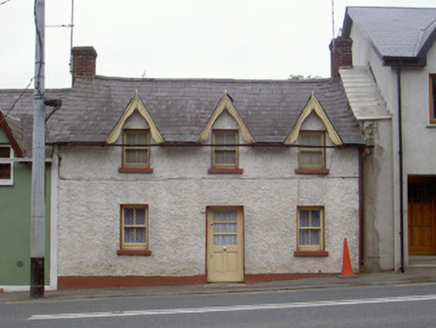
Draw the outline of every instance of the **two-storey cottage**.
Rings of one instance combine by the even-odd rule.
[[[358,270],[363,240],[361,234],[363,213],[362,190],[363,182],[362,165],[365,143],[339,78],[310,81],[273,81],[182,79],[133,79],[96,76],[96,52],[92,47],[73,48],[73,87],[67,90],[51,91],[64,102],[62,108],[48,115],[46,143],[52,150],[52,212],[52,244],[57,250],[51,266],[56,271],[58,288],[64,288],[222,282],[249,282],[317,275],[335,275],[342,269],[343,241],[347,238],[354,270]],[[26,100],[19,100],[16,115],[30,110]]]
[[[95,51],[91,48],[74,49],[74,84],[61,110],[51,116],[49,143],[53,145],[58,175],[57,197],[58,201],[58,288],[231,281],[235,282],[280,279],[310,274],[334,274],[341,270],[343,240],[348,237],[354,268],[358,269],[359,245],[359,164],[364,142],[339,80],[303,81],[172,80],[111,78],[95,76]]]

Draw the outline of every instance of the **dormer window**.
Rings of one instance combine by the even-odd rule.
[[[12,185],[13,183],[13,164],[12,166],[13,151],[11,147],[9,146],[4,146],[0,145],[0,185]]]
[[[213,130],[212,135],[212,167],[209,171],[209,173],[216,174],[240,174],[243,172],[239,167],[239,149],[238,145],[239,139],[239,135],[237,130]]]
[[[325,131],[301,131],[299,137],[299,168],[294,171],[298,174],[327,174],[330,172],[326,167],[325,144]]]
[[[213,146],[213,168],[238,168],[238,147],[236,146],[238,142],[238,135],[237,131],[215,130],[217,131],[213,131],[213,144],[217,146]]]
[[[150,167],[150,147],[148,146],[150,142],[150,135],[149,130],[123,130],[123,143],[122,166],[119,170],[119,172],[124,173],[151,173],[152,169]]]

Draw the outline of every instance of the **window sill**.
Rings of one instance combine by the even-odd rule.
[[[153,173],[153,168],[136,168],[120,167],[118,170],[119,173],[138,173],[149,174]]]
[[[243,174],[243,169],[237,168],[211,168],[208,170],[208,174],[235,174],[235,175],[239,174]]]
[[[149,250],[125,250],[121,249],[117,251],[117,255],[135,256],[151,256],[152,254],[153,253]]]
[[[295,174],[305,174],[322,175],[328,175],[330,170],[325,168],[323,169],[304,169],[298,168],[300,169],[295,169]]]
[[[9,180],[0,180],[0,186],[13,186],[13,181]]]
[[[330,254],[326,251],[295,251],[294,253],[294,257],[326,257]]]
[[[426,125],[426,127],[432,129],[436,128],[436,123],[430,123]]]

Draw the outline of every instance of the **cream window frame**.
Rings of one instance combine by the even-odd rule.
[[[320,206],[299,206],[297,209],[297,247],[298,251],[304,251],[311,252],[324,251],[325,245],[325,222],[324,207]],[[310,225],[312,215],[312,211],[320,211],[320,218],[319,227],[316,226],[314,227]],[[309,230],[309,244],[300,245],[300,230]],[[302,211],[309,211],[309,226],[300,227],[301,222],[300,217]],[[310,244],[310,231],[319,230],[319,244]]]
[[[122,204],[120,211],[121,211],[120,216],[120,246],[121,250],[148,250],[149,246],[149,235],[148,237],[149,228],[148,221],[149,223],[148,214],[149,210],[148,209],[148,205],[142,205]],[[133,228],[135,232],[134,234],[136,235],[136,229],[145,229],[144,234],[144,242],[136,243],[125,242],[125,228]],[[134,223],[127,225],[125,223],[125,209],[134,209]],[[136,224],[136,210],[143,209],[145,213],[144,224]]]
[[[130,129],[126,130],[123,130],[123,144],[122,163],[122,167],[127,168],[150,168],[150,146],[136,146],[127,144],[127,134],[136,134],[135,140],[135,144],[140,144],[137,142],[138,136],[136,135],[142,134],[146,135],[146,144],[149,145],[150,143],[150,131],[146,129],[142,130],[136,129]],[[147,151],[146,162],[132,163],[127,162],[127,152],[132,150],[139,151],[143,150]]]
[[[312,137],[314,136],[318,136],[322,139],[318,149],[316,146],[315,148],[309,147],[299,147],[299,168],[302,169],[314,170],[321,169],[326,169],[326,157],[325,150],[326,136],[324,131],[301,131],[299,137],[299,145],[304,146],[308,146],[302,142],[302,137],[308,136]],[[319,153],[321,158],[321,164],[302,164],[302,157],[306,154],[312,154],[315,153]]]
[[[435,124],[436,124],[436,74],[430,74],[429,77],[429,104],[430,106],[429,111],[430,119],[430,123]]]
[[[239,146],[215,146],[216,142],[216,134],[222,134],[225,136],[229,136],[234,135],[234,142],[228,145],[237,145],[239,142],[239,134],[237,130],[212,130],[212,144],[214,145],[212,148],[212,168],[225,169],[235,169],[239,168]],[[235,163],[216,163],[216,156],[217,152],[235,152]]]
[[[0,157],[0,164],[3,165],[9,165],[10,169],[10,178],[4,179],[0,179],[0,185],[13,185],[14,169],[13,160],[14,156],[14,152],[11,146],[7,145],[0,145],[0,148],[8,148],[9,150],[9,157]]]

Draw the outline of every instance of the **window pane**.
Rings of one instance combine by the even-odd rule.
[[[136,209],[136,225],[145,225],[145,209],[138,209],[140,208]]]
[[[235,164],[236,160],[236,152],[234,151],[228,151],[224,153],[225,155],[225,163],[228,164]]]
[[[320,245],[320,230],[310,230],[310,245]]]
[[[133,225],[134,223],[134,209],[130,208],[125,208],[124,211],[124,224],[127,225]]]
[[[8,147],[0,147],[0,158],[10,158],[10,148]]]
[[[320,151],[318,152],[311,152],[307,155],[309,155],[309,164],[312,165],[318,165],[318,166],[322,164],[322,152]]]
[[[215,163],[218,164],[224,164],[225,162],[224,152],[219,151],[215,151]]]
[[[145,228],[137,228],[135,229],[136,231],[136,243],[145,243]]]
[[[235,211],[214,211],[213,214],[214,218],[214,222],[220,221],[229,222],[236,222],[237,220],[237,212]]]
[[[215,133],[214,136],[214,140],[215,144],[224,144],[224,134],[220,133]]]
[[[230,223],[224,224],[226,223],[215,223],[214,226],[214,233],[236,233],[237,229],[237,224],[235,223]]]
[[[233,145],[237,143],[236,140],[236,133],[232,132],[233,133],[226,133],[225,136],[225,144],[229,145]]]
[[[215,163],[218,164],[235,164],[236,160],[236,151],[226,151],[216,150],[215,153]]]
[[[137,136],[137,144],[142,145],[146,145],[147,143],[147,134],[145,133],[138,133]]]
[[[301,210],[303,211],[300,211],[300,227],[309,227],[309,211],[305,210]]]
[[[311,213],[311,227],[320,227],[320,211],[318,210],[312,210]]]
[[[418,203],[422,202],[421,201],[421,193],[422,185],[418,184],[414,184],[412,188],[413,188],[413,202]]]
[[[126,150],[126,162],[129,163],[136,163],[136,150]]]
[[[430,203],[431,201],[432,195],[431,186],[430,184],[426,184],[424,185],[423,194],[423,202],[426,203]]]
[[[135,145],[136,143],[136,134],[132,133],[126,133],[126,140],[125,142],[129,145]]]
[[[322,144],[322,135],[320,134],[315,134],[310,136],[310,145],[315,146],[321,146]]]
[[[134,241],[134,228],[124,228],[124,242],[127,243],[133,243]]]
[[[145,150],[138,150],[136,151],[137,157],[137,162],[140,163],[146,163],[147,161],[147,150],[143,149]]]
[[[214,245],[237,245],[237,236],[235,235],[214,235]]]
[[[0,164],[0,179],[11,179],[11,164]]]
[[[310,145],[310,135],[301,135],[300,140],[301,144],[304,145]]]
[[[302,150],[301,149],[300,156],[300,165],[304,167],[310,164],[310,153],[306,152],[305,152]]]
[[[299,245],[309,245],[309,230],[301,229],[299,231]]]

